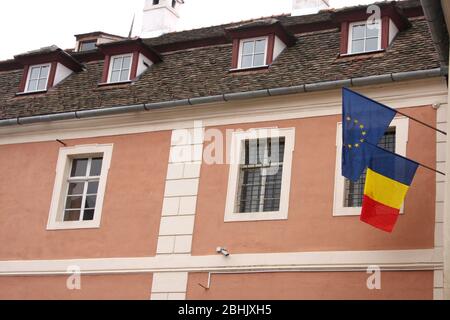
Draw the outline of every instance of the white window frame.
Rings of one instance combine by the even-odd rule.
[[[224,220],[225,222],[246,221],[283,220],[288,219],[288,213],[290,189],[292,161],[295,142],[295,128],[258,128],[245,131],[232,132],[231,141],[229,173]],[[274,138],[277,137],[284,137],[285,142],[284,151],[283,167],[280,200],[280,206],[278,211],[264,212],[255,212],[235,213],[235,205],[238,194],[239,186],[240,160],[244,149],[243,146],[245,140],[259,138],[259,139]]]
[[[115,55],[110,57],[110,61],[108,73],[108,77],[107,79],[108,83],[119,83],[128,82],[132,79],[130,79],[132,66],[133,64],[133,54],[129,53],[127,54]],[[118,58],[122,58],[123,59],[127,57],[130,57],[130,68],[129,68],[127,80],[121,80],[113,82],[111,81],[112,71],[113,67],[114,59]]]
[[[381,50],[382,38],[382,19],[378,19],[376,20],[380,27],[379,29],[378,42],[377,49],[375,50],[366,51],[366,50],[358,52],[353,52],[352,50],[353,36],[353,27],[356,25],[367,25],[367,21],[365,21],[353,22],[349,24],[348,39],[348,46],[347,50],[348,54],[361,54],[365,53],[376,52]],[[365,36],[364,40],[368,39]]]
[[[103,200],[106,186],[108,172],[110,167],[113,145],[111,144],[104,144],[100,145],[81,145],[77,146],[60,148],[56,168],[56,174],[49,214],[47,226],[47,230],[77,229],[94,228],[99,228],[100,224],[103,204]],[[67,194],[68,184],[68,179],[70,174],[72,159],[77,158],[99,157],[103,157],[95,208],[94,219],[89,221],[63,221],[64,213],[64,208]]]
[[[24,92],[28,93],[29,92],[42,92],[47,91],[48,87],[48,82],[50,77],[51,69],[51,63],[44,63],[46,64],[31,65],[29,66],[26,83],[25,84]],[[28,90],[31,75],[33,67],[34,68],[40,68],[40,72],[43,67],[48,67],[48,72],[46,80],[45,88],[44,89]],[[42,79],[40,78],[39,78],[37,79]]]
[[[269,36],[264,36],[263,37],[259,37],[251,38],[241,39],[239,43],[238,64],[238,69],[250,69],[263,67],[267,66],[267,60]],[[256,42],[258,40],[265,40],[264,59],[264,64],[257,66],[246,67],[242,67],[242,60],[243,46],[244,42],[252,41]]]
[[[335,177],[333,211],[333,216],[356,216],[361,214],[361,207],[344,207],[345,199],[345,178],[341,175],[342,147],[342,122],[337,123],[336,148],[336,154]],[[407,117],[396,117],[391,123],[389,127],[395,127],[396,135],[395,139],[396,149],[396,153],[403,156],[406,156],[406,152],[408,139],[409,121]],[[403,213],[403,206],[401,209],[401,213]]]

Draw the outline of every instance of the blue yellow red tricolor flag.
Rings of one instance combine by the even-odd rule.
[[[405,197],[417,169],[418,163],[383,149],[377,146],[395,115],[396,111],[388,107],[343,87],[343,120],[342,175],[355,182],[363,172],[367,168],[362,208],[360,220],[384,231],[391,232],[396,222]]]
[[[416,171],[418,167],[418,163],[380,148],[377,146],[368,144],[367,147],[372,150],[372,155],[367,169],[361,215],[360,220],[380,229],[391,233],[398,217],[407,192],[411,184]]]

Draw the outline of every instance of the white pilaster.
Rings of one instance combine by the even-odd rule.
[[[198,189],[203,148],[203,127],[196,123],[193,128],[172,130],[172,134],[170,154],[167,174],[157,249],[157,255],[173,256],[191,254],[191,251],[196,209]],[[153,277],[151,300],[184,300],[186,296],[188,272],[156,272]]]

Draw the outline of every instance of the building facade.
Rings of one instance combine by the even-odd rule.
[[[298,16],[280,16],[180,32],[171,32],[152,38],[123,38],[98,32],[77,36],[77,50],[62,50],[53,46],[19,55],[0,64],[0,222],[0,299],[443,299],[443,224],[445,192],[443,176],[422,167],[417,172],[393,234],[386,233],[360,222],[359,217],[364,181],[348,182],[340,174],[342,86],[352,89],[439,129],[447,130],[447,70],[440,62],[420,2],[411,0],[378,4],[379,14],[371,25],[365,5]],[[381,141],[382,147],[442,171],[446,164],[446,137],[404,116],[396,117]],[[154,8],[163,8],[175,14],[180,1],[157,3]]]

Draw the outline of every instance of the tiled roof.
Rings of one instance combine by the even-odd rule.
[[[269,68],[264,70],[243,72],[230,72],[232,48],[231,43],[162,53],[163,62],[153,65],[136,81],[130,84],[99,87],[103,66],[103,60],[85,63],[85,70],[75,73],[44,94],[16,96],[23,70],[0,72],[0,119],[91,109],[130,104],[159,102],[220,94],[299,85],[309,83],[385,74],[390,73],[432,69],[439,67],[439,61],[429,34],[427,23],[423,17],[411,18],[411,27],[400,33],[389,48],[384,52],[374,54],[348,57],[339,57],[340,33],[337,28],[297,35],[296,45],[285,49]],[[220,30],[221,34],[228,25],[195,30],[189,34],[193,37],[204,35],[205,30]],[[146,42],[155,42],[174,41],[182,33],[173,33]],[[300,19],[297,17],[280,17],[285,25],[292,19]],[[314,17],[326,15],[330,12],[322,12]]]

